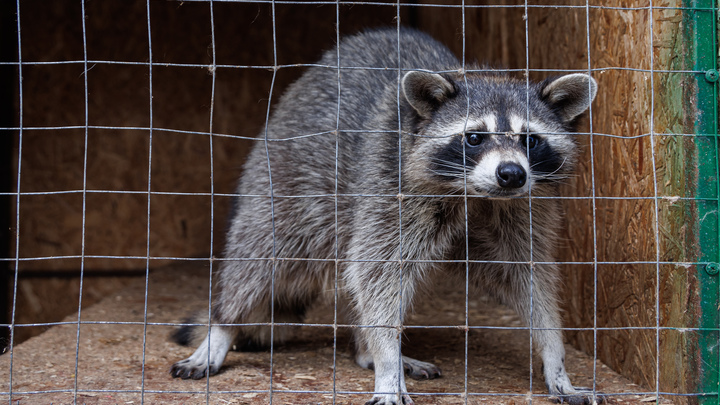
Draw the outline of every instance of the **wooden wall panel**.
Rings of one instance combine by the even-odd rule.
[[[86,254],[98,255],[141,256],[147,255],[148,231],[148,182],[149,152],[152,147],[151,191],[167,193],[233,193],[246,154],[252,142],[232,137],[256,137],[264,123],[273,74],[266,66],[272,66],[275,51],[278,64],[290,65],[315,62],[322,52],[335,44],[335,6],[299,5],[276,5],[274,16],[269,4],[215,4],[216,61],[224,66],[215,70],[215,94],[211,103],[213,76],[207,67],[153,66],[150,84],[148,65],[92,63],[88,71],[88,124],[105,128],[89,129],[87,144],[87,189],[110,191],[110,193],[88,193],[85,220]],[[68,195],[25,196],[21,197],[20,236],[20,258],[77,255],[81,253],[83,168],[85,133],[83,129],[24,130],[23,134],[21,192],[75,191]],[[229,200],[219,196],[211,208],[210,195],[153,195],[150,201],[150,255],[164,257],[206,257],[221,250]],[[23,69],[23,127],[85,126],[85,91],[82,62],[62,65],[29,65]],[[210,15],[208,3],[150,2],[153,62],[180,64],[212,64]],[[147,62],[149,53],[145,2],[102,1],[87,4],[87,58],[100,61]],[[80,12],[76,2],[60,1],[47,8],[32,0],[21,2],[23,62],[83,60]],[[339,23],[343,34],[374,26],[392,24],[397,10],[393,6],[341,6]],[[285,67],[276,74],[274,97],[303,72],[301,68]],[[45,270],[74,268],[69,261],[23,261],[22,269]],[[109,258],[93,260],[97,268],[112,269],[133,264]],[[214,211],[214,246],[210,246],[211,211]],[[212,160],[209,136],[211,104],[213,108],[212,139]],[[275,19],[277,42],[273,44],[272,20]],[[153,100],[151,117],[149,99],[151,83]],[[152,120],[153,133],[151,146],[148,128]],[[167,263],[158,259],[150,264],[156,266]],[[124,16],[122,25],[115,20],[116,15]],[[48,38],[56,39],[50,48]],[[43,13],[29,12],[41,8]]]

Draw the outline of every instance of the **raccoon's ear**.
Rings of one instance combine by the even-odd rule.
[[[589,108],[597,93],[597,83],[593,78],[585,74],[569,74],[552,80],[548,80],[543,84],[541,94],[543,99],[554,109],[559,113],[564,122],[569,123]]]
[[[429,118],[435,109],[455,93],[455,89],[452,83],[441,75],[432,73],[417,71],[412,71],[405,74],[402,80],[402,88],[406,99],[419,115],[425,118]]]

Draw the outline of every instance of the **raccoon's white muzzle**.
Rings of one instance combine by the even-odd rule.
[[[518,151],[492,151],[484,155],[468,176],[468,191],[476,194],[503,197],[519,196],[528,193],[530,177],[530,169],[528,160],[526,156]]]

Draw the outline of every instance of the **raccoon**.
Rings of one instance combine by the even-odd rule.
[[[413,404],[406,390],[405,371],[413,378],[436,378],[442,374],[437,366],[400,355],[399,338],[415,292],[436,274],[468,274],[470,283],[513,308],[532,329],[534,346],[543,362],[543,371],[549,394],[570,403],[587,403],[604,398],[594,391],[573,387],[565,370],[558,296],[559,270],[552,263],[562,212],[558,200],[549,197],[557,196],[559,183],[571,173],[579,150],[572,133],[595,97],[597,84],[588,74],[570,74],[533,84],[500,74],[476,72],[480,66],[463,67],[450,50],[423,32],[405,28],[370,30],[345,38],[285,91],[247,160],[237,190],[236,208],[230,222],[224,254],[216,279],[218,291],[212,310],[212,325],[193,355],[171,366],[172,377],[199,379],[217,373],[233,343],[249,347],[271,343],[268,326],[234,326],[238,324],[300,322],[307,308],[325,293],[335,294],[335,279],[356,325],[354,338],[357,364],[375,371],[374,397],[366,404]],[[187,342],[192,333],[187,326],[178,332],[175,340]]]

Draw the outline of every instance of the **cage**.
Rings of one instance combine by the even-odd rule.
[[[578,139],[583,148],[577,175],[563,184],[564,229],[557,259],[563,275],[562,300],[568,371],[574,383],[594,388],[616,403],[718,403],[719,287],[717,100],[717,2],[709,0],[452,0],[364,1],[282,0],[214,1],[20,0],[0,4],[3,156],[2,199],[2,323],[7,331],[0,363],[0,397],[11,403],[364,403],[373,392],[373,373],[353,365],[349,326],[338,318],[334,301],[315,306],[293,340],[259,352],[231,352],[218,376],[196,381],[173,380],[168,373],[170,365],[193,351],[170,342],[168,337],[190,311],[207,311],[211,296],[210,280],[225,242],[226,223],[243,161],[283,90],[341,38],[367,28],[408,26],[423,30],[449,47],[463,62],[476,60],[515,76],[535,80],[570,72],[586,72],[597,80],[600,90]],[[443,378],[407,383],[416,403],[549,403],[539,360],[532,352],[529,329],[508,309],[448,281],[431,299],[418,302],[404,332],[403,353],[435,361],[443,370]]]

